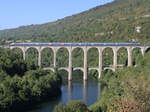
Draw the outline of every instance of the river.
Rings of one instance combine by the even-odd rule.
[[[97,81],[88,81],[78,82],[74,82],[68,81],[68,84],[64,85],[62,85],[61,90],[62,92],[61,97],[53,101],[48,101],[40,104],[33,107],[33,109],[31,109],[28,111],[26,112],[52,112],[54,108],[57,104],[61,102],[65,104],[69,102],[71,100],[80,100],[82,101],[88,106],[92,104],[98,100],[98,97],[100,93],[100,83]]]

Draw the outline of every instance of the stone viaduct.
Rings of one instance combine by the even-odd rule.
[[[132,50],[135,48],[140,48],[141,50],[142,55],[144,55],[145,51],[149,49],[150,47],[150,46],[135,44],[130,44],[132,43],[126,44],[128,43],[121,45],[123,44],[110,43],[112,44],[106,43],[102,43],[98,44],[92,43],[72,43],[66,45],[65,43],[63,46],[63,43],[55,44],[57,45],[53,44],[51,46],[51,43],[44,44],[36,43],[22,43],[18,44],[12,43],[14,44],[10,44],[9,48],[12,49],[16,48],[20,48],[22,50],[24,61],[25,59],[26,52],[29,48],[33,48],[37,49],[38,53],[38,66],[41,67],[41,52],[46,48],[51,48],[54,54],[53,61],[53,67],[44,68],[42,69],[49,70],[47,69],[54,71],[54,70],[57,66],[56,61],[56,55],[57,51],[61,48],[65,48],[68,50],[69,56],[69,66],[67,67],[61,67],[57,69],[62,70],[66,70],[68,73],[68,80],[72,80],[72,74],[73,70],[81,70],[83,73],[83,79],[86,80],[87,80],[87,75],[88,71],[93,70],[97,70],[99,75],[98,76],[99,79],[101,77],[102,67],[102,53],[105,48],[111,48],[113,51],[114,56],[113,57],[113,66],[111,67],[103,68],[106,69],[110,69],[114,71],[116,70],[117,66],[117,51],[122,47],[127,49],[128,55],[128,66],[132,66]],[[84,54],[84,66],[82,67],[73,67],[72,64],[72,51],[77,48],[81,48],[83,50]],[[88,67],[87,64],[87,53],[90,48],[95,48],[98,50],[99,56],[99,63],[98,67]]]

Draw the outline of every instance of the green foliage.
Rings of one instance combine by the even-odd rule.
[[[56,106],[54,110],[54,112],[89,112],[89,111],[86,105],[84,104],[80,101],[70,101],[67,105],[61,104],[61,103]]]
[[[0,111],[17,111],[17,109],[23,107],[24,105],[31,104],[37,102],[38,102],[47,98],[52,98],[56,97],[61,93],[60,89],[61,83],[61,77],[57,74],[50,71],[45,71],[37,68],[33,65],[28,65],[27,62],[23,61],[22,57],[11,51],[6,49],[1,49],[0,52],[0,98]]]
[[[149,62],[150,56],[150,52],[147,53],[147,54],[139,60],[137,66],[135,67],[130,67],[125,69],[119,70],[118,71],[114,73],[112,72],[108,72],[104,75],[102,75],[101,82],[105,86],[100,96],[100,100],[96,103],[89,107],[89,109],[93,112],[97,112],[101,110],[101,111],[108,112],[124,112],[122,111],[131,112],[149,112],[150,110],[150,86],[150,76],[149,78],[150,72],[149,70],[150,66],[150,60]]]
[[[69,111],[65,106],[64,104],[60,103],[57,105],[56,106],[54,109],[54,112],[69,112]]]
[[[1,42],[2,44],[9,43],[9,41],[14,42],[30,42],[28,41],[37,42],[134,42],[149,43],[150,37],[149,38],[150,26],[150,21],[149,17],[142,17],[145,15],[149,15],[150,8],[150,4],[149,0],[115,0],[115,1],[102,6],[98,6],[82,13],[70,16],[63,19],[48,23],[40,25],[36,25],[22,26],[18,28],[9,30],[4,30],[0,31],[0,36]],[[135,28],[138,26],[141,26],[141,33],[137,33]]]

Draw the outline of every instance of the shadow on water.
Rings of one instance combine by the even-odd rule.
[[[83,81],[77,82],[71,81],[67,81],[68,83],[64,85],[62,85],[61,89],[62,93],[60,97],[52,101],[48,101],[48,100],[38,105],[34,106],[26,111],[24,112],[52,112],[54,108],[57,104],[61,102],[65,104],[67,104],[69,101],[74,100],[80,100],[86,104],[88,106],[92,104],[98,100],[98,96],[99,96],[101,90],[100,85],[101,84],[97,81]]]

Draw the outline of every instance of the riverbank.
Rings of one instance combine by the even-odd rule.
[[[101,82],[103,84],[105,84],[105,87],[100,96],[100,100],[96,103],[89,107],[89,109],[93,112],[103,111],[108,112],[124,112],[122,111],[131,112],[149,112],[150,110],[150,85],[150,63],[149,58],[150,60],[150,52],[148,52],[139,60],[136,66],[137,67],[131,67],[125,68],[121,70],[116,71],[115,73],[111,72],[111,71],[104,75],[102,75]]]
[[[31,105],[37,104],[37,103],[47,99],[47,98],[51,99],[55,98],[61,94],[61,89],[60,91],[62,81],[60,76],[56,73],[46,70],[42,70],[38,68],[39,67],[34,64],[29,62],[24,61],[21,56],[22,55],[17,54],[11,50],[0,48],[0,96],[0,111],[3,112],[16,112],[25,108],[26,108]]]
[[[62,103],[66,104],[71,101],[74,100],[79,100],[83,102],[88,106],[98,101],[98,97],[100,93],[101,89],[99,85],[100,85],[100,83],[96,81],[88,81],[86,82],[82,81],[78,82],[70,81],[66,84],[64,85],[62,85],[61,89],[62,93],[61,96],[51,101],[51,100],[43,102],[40,103],[36,105],[32,108],[25,112],[53,112],[54,107],[60,103]]]
[[[61,78],[57,75],[54,73],[49,72],[51,71],[35,70],[31,70],[33,71],[28,71],[23,77],[15,76],[11,78],[7,78],[1,83],[0,87],[2,87],[6,88],[4,95],[7,95],[6,98],[4,96],[1,96],[1,104],[5,104],[5,108],[4,105],[1,105],[1,109],[2,111],[13,112],[18,112],[26,107],[26,108],[31,106],[29,105],[34,105],[38,103],[48,99],[50,100],[60,96],[61,92],[60,88],[61,86]],[[2,93],[0,94],[2,95]]]

